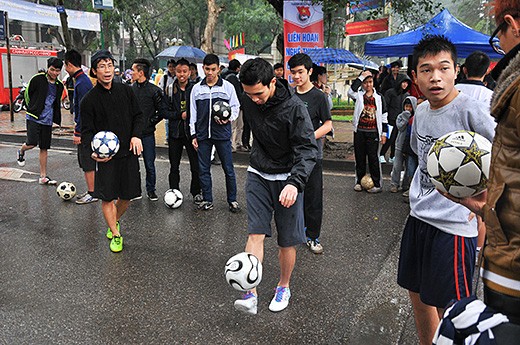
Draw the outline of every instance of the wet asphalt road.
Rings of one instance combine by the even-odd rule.
[[[122,232],[125,240],[123,253],[110,253],[100,202],[83,206],[61,201],[56,195],[55,188],[26,182],[0,180],[0,344],[384,344],[412,344],[416,342],[412,315],[406,292],[395,283],[400,237],[408,209],[400,194],[390,194],[388,179],[385,192],[378,195],[354,192],[351,172],[326,172],[324,179],[325,209],[321,240],[325,250],[324,255],[313,255],[304,247],[299,248],[297,263],[291,283],[292,298],[286,310],[276,314],[267,310],[278,278],[276,239],[266,239],[263,281],[259,287],[259,314],[249,317],[234,310],[233,301],[241,295],[226,284],[223,275],[224,265],[228,258],[243,250],[247,236],[244,188],[246,172],[245,166],[236,166],[237,181],[242,212],[235,214],[229,213],[225,199],[224,175],[219,165],[213,168],[215,210],[198,212],[188,196],[189,176],[188,165],[184,162],[181,167],[182,191],[185,195],[184,204],[177,210],[167,209],[161,201],[152,202],[145,198],[133,202],[122,220]],[[48,174],[54,179],[73,182],[81,192],[86,189],[83,176],[77,164],[75,151],[58,148],[49,152]],[[18,168],[15,161],[16,145],[0,144],[0,168]],[[158,175],[157,193],[161,196],[167,188],[168,162],[160,157],[156,164]],[[26,153],[26,171],[38,172],[38,150]],[[34,179],[38,175],[23,175]]]

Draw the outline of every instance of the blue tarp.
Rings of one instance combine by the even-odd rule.
[[[384,38],[365,43],[365,55],[369,56],[390,57],[404,57],[412,54],[414,46],[426,35],[443,35],[450,39],[455,45],[457,49],[458,57],[465,58],[473,52],[477,50],[483,51],[491,58],[501,58],[502,56],[494,52],[489,43],[489,36],[474,30],[457,19],[447,10],[445,9],[425,24],[420,26],[414,30],[405,32]]]

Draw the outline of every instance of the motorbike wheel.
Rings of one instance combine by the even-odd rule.
[[[67,110],[71,109],[70,108],[70,101],[67,99],[63,101],[62,104],[63,108]]]
[[[23,100],[21,99],[16,99],[13,106],[13,111],[16,113],[20,112],[23,108]]]

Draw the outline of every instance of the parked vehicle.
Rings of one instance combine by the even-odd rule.
[[[25,101],[24,94],[27,87],[27,83],[23,81],[23,77],[24,76],[20,75],[21,84],[22,86],[19,90],[18,94],[13,103],[13,111],[16,113],[20,112],[22,109],[26,110],[26,106]]]

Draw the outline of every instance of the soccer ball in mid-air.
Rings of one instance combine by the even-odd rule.
[[[458,198],[470,197],[481,192],[486,188],[490,165],[492,143],[480,134],[464,130],[454,131],[441,137],[433,144],[428,153],[427,160],[427,170],[431,180],[437,189]]]
[[[228,102],[222,101],[217,101],[213,104],[212,109],[213,109],[212,114],[215,120],[219,120],[224,121],[229,120],[229,119],[231,115],[231,108]]]
[[[67,182],[63,182],[58,185],[58,186],[56,190],[57,194],[62,200],[67,201],[72,199],[76,194],[76,188],[73,183]]]
[[[112,132],[108,131],[99,131],[93,138],[91,143],[91,147],[93,151],[97,154],[99,158],[108,158],[114,156],[118,152],[120,144],[119,140],[116,134]]]
[[[175,189],[170,189],[165,192],[164,198],[164,202],[167,207],[170,208],[174,209],[180,207],[183,201],[183,196],[181,192],[179,190]]]
[[[262,276],[262,264],[255,255],[246,252],[242,252],[230,258],[225,265],[225,277],[228,284],[237,290],[242,291],[248,291],[254,288],[261,282]]]
[[[368,190],[374,187],[374,183],[370,175],[366,175],[361,179],[360,183],[363,188],[363,189]]]

